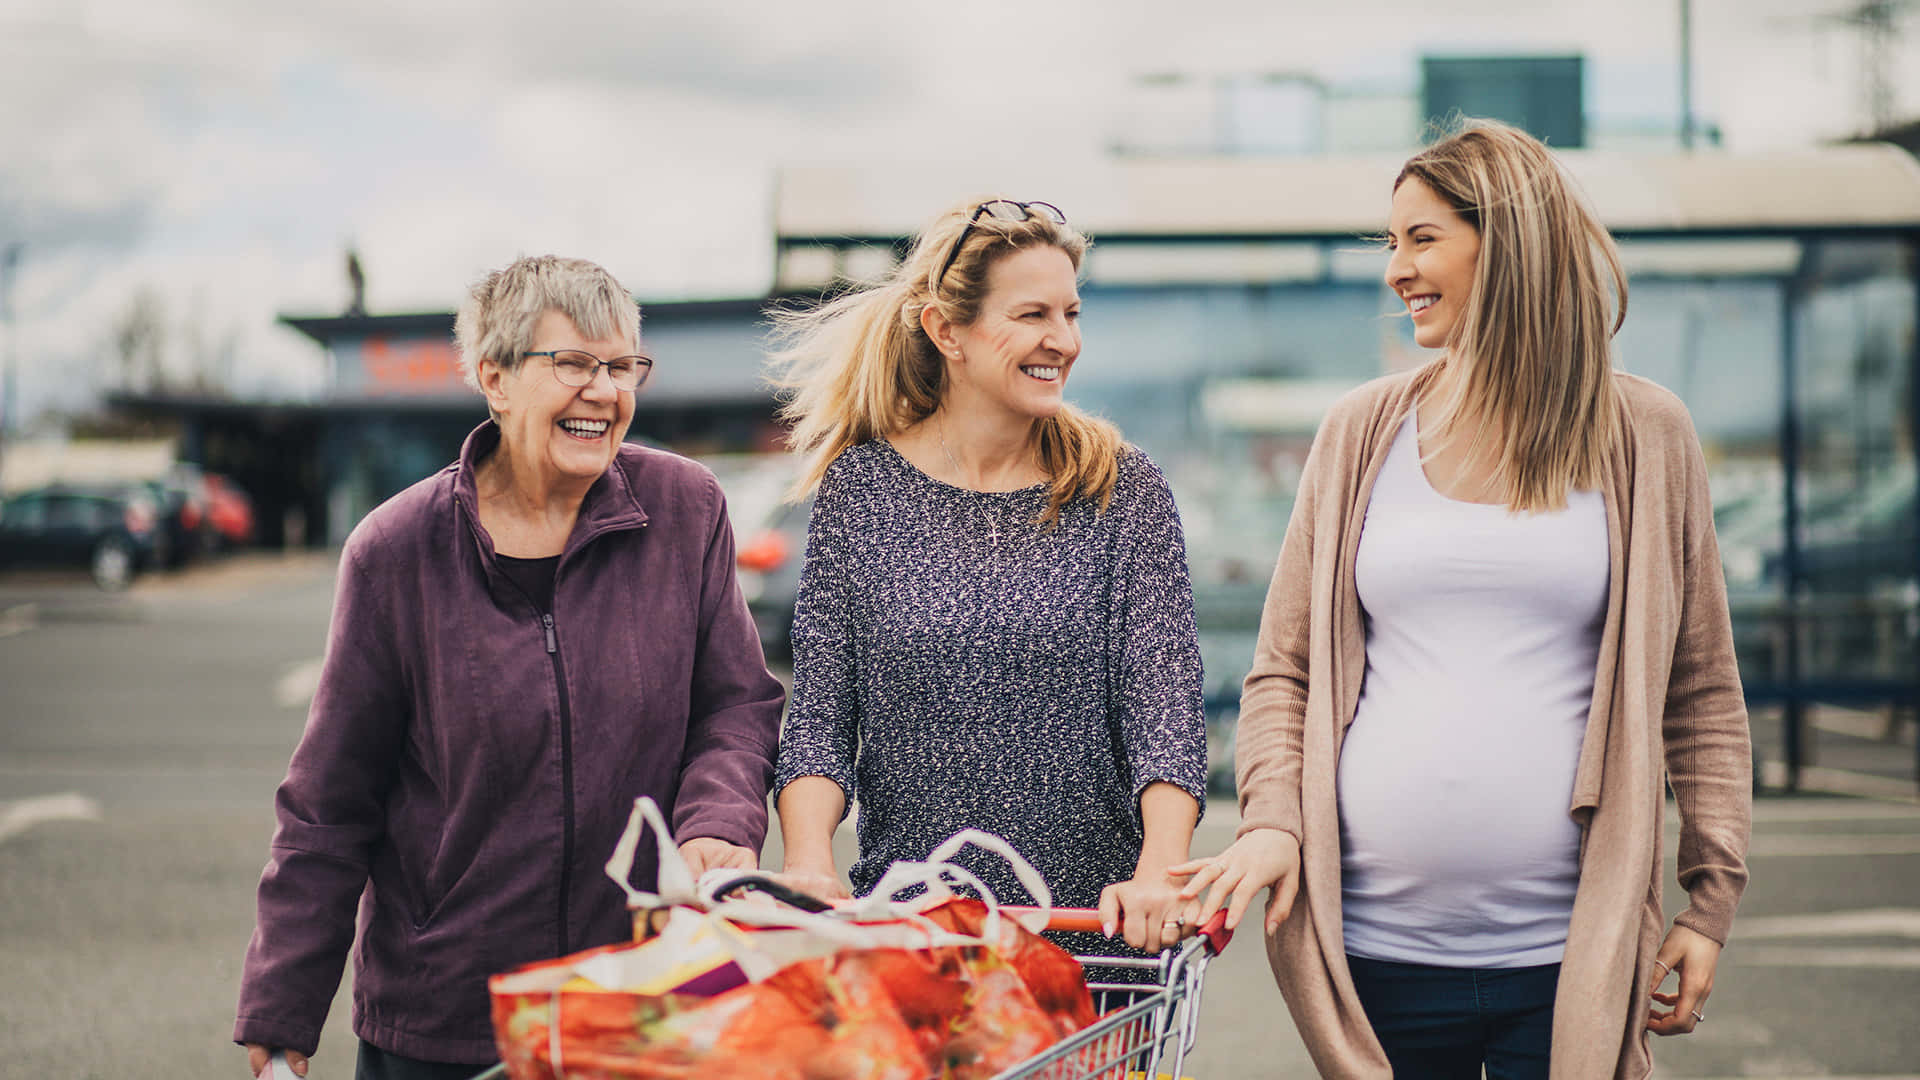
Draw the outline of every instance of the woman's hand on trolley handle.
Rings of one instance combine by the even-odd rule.
[[[835,831],[846,811],[847,802],[844,790],[832,779],[820,776],[802,776],[790,781],[777,799],[777,812],[782,836],[783,862],[779,878],[785,885],[824,901],[851,899],[850,890],[842,882],[835,865],[832,842]]]
[[[1218,856],[1193,860],[1169,868],[1169,874],[1189,878],[1179,895],[1187,901],[1198,901],[1203,891],[1207,894],[1193,917],[1202,924],[1224,905],[1227,911],[1226,930],[1235,930],[1261,889],[1272,887],[1264,918],[1264,931],[1271,936],[1289,915],[1299,888],[1300,856],[1298,839],[1292,834],[1279,829],[1263,828],[1249,830]]]
[[[288,1049],[284,1051],[257,1043],[246,1043],[245,1047],[247,1051],[249,1067],[253,1076],[260,1077],[266,1068],[271,1057],[277,1052],[283,1053],[288,1064],[296,1076],[306,1077],[309,1066],[307,1057],[297,1051]],[[282,1080],[277,1074],[272,1080]]]
[[[1180,883],[1172,868],[1187,861],[1200,807],[1193,795],[1172,783],[1156,779],[1143,789],[1139,798],[1143,837],[1132,878],[1107,885],[1101,892],[1098,906],[1104,935],[1112,939],[1119,932],[1129,946],[1155,954],[1195,932],[1200,922],[1195,901],[1180,894]]]
[[[1173,946],[1196,930],[1199,922],[1195,917],[1197,904],[1181,897],[1179,881],[1164,864],[1153,865],[1143,857],[1134,878],[1106,886],[1101,892],[1098,906],[1103,932],[1109,939],[1119,933],[1128,945],[1147,953],[1155,953]]]
[[[780,882],[795,890],[823,901],[833,902],[851,899],[851,893],[830,861],[822,865],[803,861],[787,860],[777,878]]]
[[[758,856],[749,849],[716,838],[698,837],[689,840],[679,845],[679,850],[692,875],[696,880],[708,870],[718,868],[727,869],[754,870],[758,868]]]

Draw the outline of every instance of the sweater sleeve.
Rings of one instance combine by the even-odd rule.
[[[689,702],[688,734],[682,757],[680,785],[674,808],[673,834],[681,841],[702,837],[714,838],[759,852],[768,829],[767,792],[771,777],[784,689],[767,669],[759,636],[735,574],[735,540],[719,486],[713,482],[713,521],[703,557],[698,631]]]
[[[408,721],[405,684],[387,595],[363,557],[364,543],[349,542],[341,559],[325,659],[307,723],[276,797],[277,825],[257,894],[257,924],[245,955],[234,1039],[313,1053],[339,983],[374,848],[386,832],[386,797],[400,759]]]
[[[1236,779],[1241,817],[1240,835],[1259,828],[1280,829],[1301,840],[1303,745],[1308,694],[1312,624],[1312,584],[1315,578],[1315,516],[1321,501],[1328,442],[1333,421],[1324,422],[1307,455],[1280,553],[1263,609],[1253,662],[1244,683],[1236,737]]]
[[[1143,453],[1123,468],[1137,472],[1121,524],[1128,553],[1120,570],[1120,609],[1114,624],[1121,637],[1114,652],[1120,658],[1114,706],[1131,773],[1134,798],[1153,782],[1170,782],[1191,794],[1204,813],[1207,753],[1202,677],[1191,582],[1182,527],[1172,493],[1163,475]]]
[[[1666,763],[1682,822],[1677,855],[1679,880],[1690,901],[1675,921],[1724,944],[1748,876],[1745,859],[1751,830],[1752,780],[1750,731],[1733,643],[1726,591],[1715,534],[1704,458],[1691,424],[1682,417],[1684,445],[1674,450],[1684,493],[1684,548],[1681,608],[1663,724]]]
[[[846,795],[848,809],[856,796],[856,760],[859,722],[859,699],[851,599],[845,570],[850,564],[846,537],[850,525],[848,499],[835,469],[830,468],[818,491],[810,516],[805,557],[796,597],[792,637],[794,691],[788,716],[781,734],[775,793],[802,776],[822,776],[837,783]]]

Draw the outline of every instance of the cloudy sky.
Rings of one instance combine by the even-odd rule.
[[[909,0],[505,2],[501,0],[0,0],[0,244],[24,243],[12,296],[22,415],[83,404],[114,381],[113,329],[140,294],[156,298],[175,378],[198,365],[249,397],[311,394],[323,375],[318,350],[272,320],[277,312],[336,313],[346,300],[343,251],[358,247],[373,311],[448,310],[471,277],[518,254],[557,251],[599,260],[644,298],[754,296],[770,284],[772,180],[779,165],[915,158],[1090,159],[1124,132],[1129,88],[1144,73],[1308,72],[1338,86],[1414,92],[1420,55],[1554,51],[1587,55],[1589,113],[1657,122],[1677,112],[1675,0],[1275,3],[1270,0],[984,0],[938,4]],[[1859,128],[1858,45],[1850,33],[1809,19],[1849,0],[1694,0],[1697,109],[1734,150],[1806,144]],[[1920,109],[1920,17],[1911,17],[1895,59],[1900,116]]]

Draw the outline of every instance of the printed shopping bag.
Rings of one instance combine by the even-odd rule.
[[[640,827],[649,825],[660,837],[663,854],[677,851],[656,808],[643,799],[608,868],[639,909],[676,899],[660,936],[640,944],[608,947],[503,973],[490,981],[497,1045],[515,1080],[711,1077],[846,1078],[983,1080],[1038,1052],[1095,1019],[1076,961],[1014,918],[1000,913],[990,891],[949,860],[964,844],[981,844],[1006,856],[1043,907],[1032,919],[1043,923],[1048,895],[1043,880],[1001,840],[984,834],[963,832],[921,863],[893,867],[874,896],[832,917],[714,895],[739,875],[728,871],[693,882],[684,865],[661,869],[661,895],[643,894],[624,883]],[[957,898],[951,886],[969,885],[984,899]],[[913,901],[886,899],[907,889],[921,892]]]

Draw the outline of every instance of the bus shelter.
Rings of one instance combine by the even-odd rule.
[[[1707,456],[1743,680],[1754,719],[1759,785],[1912,795],[1920,778],[1920,505],[1915,504],[1920,388],[1920,162],[1897,147],[1867,144],[1751,155],[1717,152],[1632,155],[1571,151],[1561,157],[1620,243],[1630,277],[1627,318],[1616,340],[1616,363],[1673,389],[1690,408]],[[1307,446],[1328,404],[1360,381],[1425,360],[1383,278],[1385,255],[1378,243],[1400,157],[1267,159],[1112,159],[1066,167],[924,163],[883,168],[787,170],[777,202],[779,287],[814,290],[884,271],[913,232],[942,208],[992,196],[1053,201],[1095,241],[1085,269],[1082,352],[1067,394],[1113,419],[1169,473],[1185,520],[1207,667],[1210,711],[1227,728]]]

